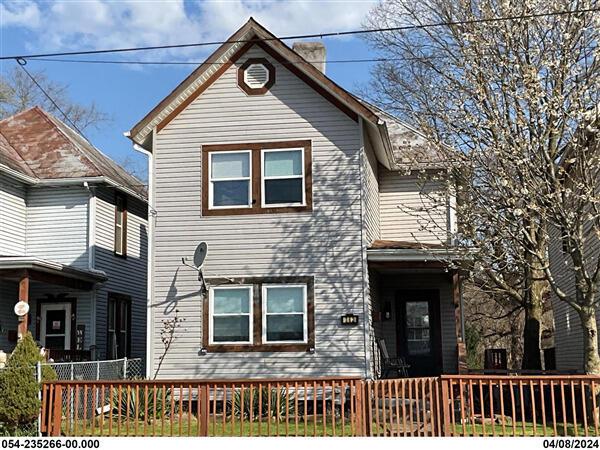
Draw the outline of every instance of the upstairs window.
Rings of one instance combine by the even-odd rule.
[[[221,152],[209,153],[210,164],[209,173],[210,182],[209,189],[209,196],[210,208],[251,207],[251,164],[250,151],[242,151],[240,152]]]
[[[126,256],[127,252],[127,217],[126,198],[121,195],[117,195],[115,199],[115,205],[114,242],[114,253],[119,256]]]
[[[304,205],[304,154],[303,149],[275,149],[271,150],[263,150],[262,155],[263,169],[262,190],[263,194],[262,203],[263,206],[285,206]]]
[[[266,142],[231,144],[203,145],[202,150],[202,216],[221,215],[256,214],[312,211],[312,151],[311,140],[297,141]]]

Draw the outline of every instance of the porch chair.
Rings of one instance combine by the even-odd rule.
[[[381,378],[385,378],[392,372],[396,372],[398,377],[402,377],[404,378],[408,377],[408,370],[410,367],[406,362],[403,357],[390,357],[384,338],[377,338],[376,340],[379,350],[381,358]]]

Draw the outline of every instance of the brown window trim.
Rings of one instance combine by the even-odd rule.
[[[308,140],[295,140],[293,141],[244,143],[202,145],[202,195],[202,216],[209,216],[247,215],[252,214],[272,214],[296,212],[312,212],[312,142]],[[302,206],[268,207],[261,207],[262,189],[261,176],[262,172],[261,161],[261,150],[278,149],[287,148],[304,148],[305,196],[306,204]],[[223,209],[210,209],[209,204],[208,153],[223,151],[235,151],[238,150],[251,150],[252,160],[251,186],[252,192],[252,206],[248,208],[240,208],[236,207]]]
[[[237,77],[238,85],[247,95],[263,95],[268,92],[275,82],[276,73],[275,68],[266,58],[250,58],[238,68]],[[244,78],[245,71],[253,64],[259,64],[264,66],[268,72],[268,81],[263,87],[257,88],[253,88],[247,85]]]
[[[131,327],[131,322],[132,302],[131,297],[127,295],[110,292],[107,294],[106,313],[106,356],[108,360],[110,353],[109,327],[110,323],[109,324],[110,318],[109,319],[110,304],[111,300],[116,301],[117,306],[122,302],[126,302],[128,306],[127,323],[127,345],[125,357],[130,357],[131,351],[131,340],[132,336]],[[118,313],[117,318],[119,317],[120,313]]]
[[[117,193],[115,195],[115,206],[114,229],[114,239],[113,252],[115,256],[126,259],[127,257],[127,196]],[[122,253],[117,253],[116,248],[117,250],[116,240],[117,236],[116,232],[117,222],[117,217],[119,210],[118,204],[120,199],[122,203],[123,212],[122,229]]]
[[[288,277],[249,277],[228,279],[222,278],[216,278],[206,279],[207,285],[215,287],[245,285],[253,285],[253,344],[225,344],[219,345],[209,344],[209,303],[208,292],[203,299],[203,312],[202,345],[204,350],[209,353],[234,352],[307,352],[315,348],[314,311],[314,278],[310,276],[303,276],[297,277],[292,276]],[[307,320],[308,336],[307,343],[274,344],[262,343],[262,284],[307,284]]]

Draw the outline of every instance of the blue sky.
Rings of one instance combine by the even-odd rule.
[[[252,16],[278,36],[360,29],[368,11],[376,4],[372,1],[249,1],[243,0],[213,1],[138,1],[71,0],[50,2],[22,1],[5,1],[0,4],[0,53],[4,55],[188,43],[226,39]],[[71,99],[84,104],[95,102],[99,109],[111,116],[112,120],[97,130],[90,129],[86,133],[93,143],[115,160],[122,161],[127,155],[141,165],[145,158],[132,149],[130,141],[122,135],[128,130],[193,70],[195,66],[144,66],[79,64],[31,61],[27,68],[45,71],[50,78],[69,85]],[[89,59],[116,59],[158,61],[202,61],[216,47],[204,47],[195,49],[141,52],[122,55],[96,55]],[[328,60],[352,59],[374,57],[373,53],[359,37],[325,38]],[[370,63],[328,64],[326,73],[340,85],[352,91],[369,80]],[[0,66],[2,73],[11,69],[16,63],[3,61]]]

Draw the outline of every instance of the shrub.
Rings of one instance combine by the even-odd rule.
[[[18,343],[13,352],[8,359],[5,369],[0,372],[0,411],[0,420],[6,429],[16,432],[18,428],[25,427],[37,419],[40,407],[40,402],[38,398],[39,384],[36,379],[36,364],[40,359],[40,351],[30,333],[27,333]]]
[[[482,339],[480,331],[474,326],[470,325],[466,325],[465,330],[465,341],[467,353],[467,364],[469,369],[483,369],[482,356],[480,350],[481,343]]]
[[[236,389],[233,396],[233,400],[229,400],[229,410],[239,417],[249,418],[252,411],[252,417],[259,417],[259,412],[262,417],[267,417],[270,411],[271,418],[278,415],[294,414],[294,405],[292,397],[283,387],[278,390],[277,388],[271,388],[270,393],[270,403],[269,400],[269,389],[265,387],[253,389],[252,396],[248,388],[245,389],[243,401],[242,400],[241,391]]]
[[[136,392],[135,386],[130,389],[122,389],[120,401],[119,396],[118,389],[114,388],[108,394],[112,400],[112,407],[122,418],[130,418],[142,421],[150,424],[153,418],[161,419],[166,412],[167,407],[171,397],[171,389],[157,388],[155,392],[153,388],[148,389],[148,394],[147,398],[143,384]],[[163,391],[166,403],[167,401],[167,405],[163,404]]]

